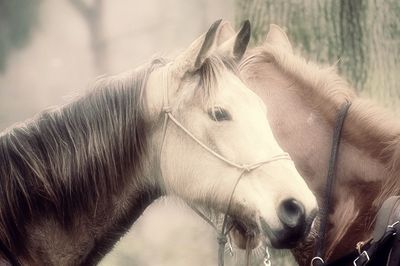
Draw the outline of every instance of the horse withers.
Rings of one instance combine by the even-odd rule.
[[[236,63],[245,52],[250,32],[248,23],[230,40],[218,44],[216,37],[221,28],[219,20],[207,32],[191,44],[189,48],[172,61],[158,59],[133,71],[100,79],[88,93],[64,106],[43,112],[33,119],[5,131],[0,135],[0,241],[12,255],[1,254],[3,261],[15,259],[21,265],[92,265],[97,263],[129,228],[148,205],[161,196],[171,194],[178,196],[189,204],[227,214],[234,242],[240,247],[255,247],[264,242],[279,248],[291,247],[306,236],[316,212],[316,199],[274,138],[266,117],[266,107],[257,95],[247,88],[237,76]]]

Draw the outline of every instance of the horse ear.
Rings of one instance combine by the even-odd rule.
[[[266,39],[264,43],[269,44],[276,46],[282,47],[283,48],[288,52],[293,53],[293,49],[288,37],[283,29],[277,25],[273,24],[270,24],[270,29],[267,35]]]
[[[200,68],[204,61],[210,54],[213,50],[214,47],[216,34],[220,26],[222,20],[218,20],[212,24],[208,31],[197,39],[180,55],[176,59],[174,63],[174,72],[179,75],[184,75],[187,71],[191,72],[195,71]]]
[[[251,29],[250,22],[246,20],[237,34],[222,44],[218,48],[218,52],[222,53],[223,54],[227,54],[232,57],[237,61],[240,61],[244,54],[247,48],[247,46],[249,42],[251,33]]]

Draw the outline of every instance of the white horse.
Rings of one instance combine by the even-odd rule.
[[[235,243],[239,248],[254,247],[263,242],[278,248],[291,248],[307,234],[316,213],[316,200],[290,159],[276,142],[266,118],[266,107],[259,97],[246,87],[237,75],[236,64],[245,52],[251,30],[248,23],[232,38],[223,43],[216,37],[221,28],[219,21],[212,25],[208,32],[200,37],[184,52],[168,64],[158,60],[135,71],[104,79],[95,84],[96,89],[74,102],[54,110],[44,112],[37,118],[4,132],[0,137],[0,174],[3,184],[0,195],[0,241],[6,247],[1,254],[3,260],[29,265],[95,265],[149,205],[160,196],[171,194],[178,196],[192,206],[198,206],[227,214],[225,228],[230,228]]]
[[[187,203],[206,206],[221,212],[225,212],[232,193],[231,205],[229,211],[233,228],[232,235],[237,247],[245,248],[250,232],[251,238],[250,247],[256,247],[262,238],[268,244],[278,248],[292,248],[307,232],[316,213],[316,200],[301,177],[296,170],[292,161],[278,156],[284,153],[275,140],[266,118],[266,107],[255,94],[244,85],[236,74],[235,64],[243,55],[248,42],[249,28],[245,25],[236,36],[222,43],[220,38],[215,38],[220,31],[220,23],[213,25],[205,36],[201,36],[187,50],[174,61],[154,71],[148,80],[147,98],[151,120],[157,121],[152,151],[156,152],[155,157],[160,161],[161,169],[158,183],[164,183],[165,194],[174,194],[184,199]],[[166,122],[160,118],[166,105],[180,124],[169,123],[165,131],[160,130]],[[246,172],[241,178],[244,168],[257,165],[256,169]],[[164,147],[160,153],[160,138]],[[169,92],[164,96],[165,91]]]

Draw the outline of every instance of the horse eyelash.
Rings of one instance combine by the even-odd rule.
[[[231,114],[225,109],[221,107],[213,107],[215,108],[211,108],[208,110],[208,114],[211,119],[217,122],[228,121],[232,120]]]

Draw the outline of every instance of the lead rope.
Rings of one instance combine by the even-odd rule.
[[[324,242],[325,242],[327,222],[328,222],[328,217],[331,206],[331,200],[334,182],[336,177],[336,169],[339,147],[343,125],[348,111],[352,103],[346,101],[340,108],[336,119],[332,142],[331,151],[326,182],[326,186],[324,194],[324,202],[319,214],[321,220],[318,237],[315,249],[315,255],[312,259],[310,265],[313,266],[321,266],[325,265],[324,257],[325,247]]]
[[[269,159],[252,164],[238,164],[224,157],[210,148],[195,136],[187,129],[172,115],[172,111],[168,99],[168,77],[165,70],[163,73],[163,83],[165,87],[163,99],[163,103],[164,105],[162,111],[164,114],[164,119],[162,131],[162,141],[160,149],[160,159],[163,149],[169,120],[170,120],[200,146],[209,153],[225,163],[242,171],[234,184],[225,213],[221,230],[218,230],[217,226],[207,217],[195,207],[189,204],[189,205],[195,212],[197,214],[211,226],[214,228],[218,235],[217,238],[219,248],[218,249],[218,266],[224,266],[224,257],[225,247],[228,240],[227,235],[233,227],[227,228],[228,218],[233,196],[237,186],[243,175],[256,169],[265,164],[284,159],[291,160],[290,156],[286,153],[284,153],[273,156]],[[271,265],[270,262],[270,258],[268,248],[266,248],[266,253],[264,259],[264,264],[267,266]]]

